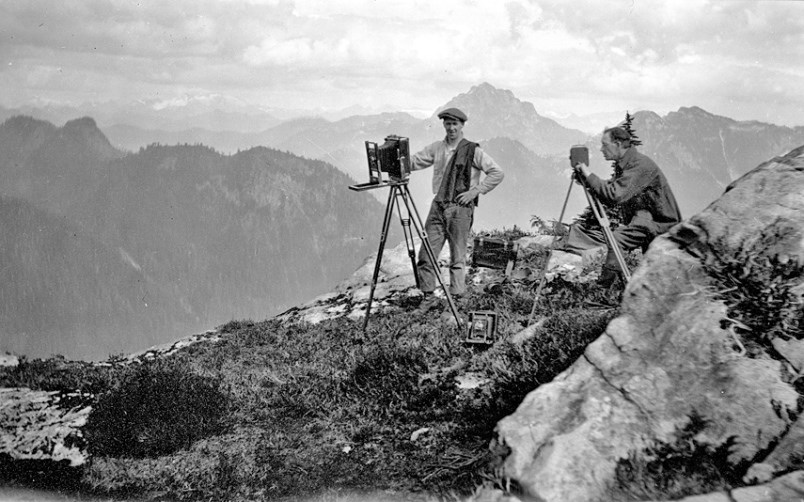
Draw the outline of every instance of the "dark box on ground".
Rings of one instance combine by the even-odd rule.
[[[473,242],[472,259],[472,267],[482,267],[505,270],[507,275],[511,272],[516,262],[518,250],[518,244],[512,240],[500,238],[480,237],[475,237]]]

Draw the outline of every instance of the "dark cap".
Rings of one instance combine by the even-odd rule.
[[[438,113],[438,118],[441,119],[450,118],[458,120],[465,123],[468,119],[465,113],[460,110],[461,109],[455,108],[448,108]]]

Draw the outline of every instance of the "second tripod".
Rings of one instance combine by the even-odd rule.
[[[408,255],[411,260],[417,287],[420,287],[419,272],[416,263],[415,243],[412,236],[414,230],[420,239],[424,250],[432,266],[439,284],[443,290],[451,311],[459,329],[462,324],[453,299],[448,289],[444,284],[435,255],[425,231],[419,214],[408,188],[408,180],[393,180],[380,184],[357,188],[349,187],[356,190],[389,186],[390,190],[385,210],[378,251],[374,269],[366,311],[363,324],[363,330],[366,331],[378,279],[384,250],[390,228],[395,206],[403,229]],[[403,204],[406,214],[402,212]]]

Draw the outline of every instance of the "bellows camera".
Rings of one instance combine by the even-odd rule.
[[[386,172],[391,181],[404,181],[409,177],[410,169],[409,138],[392,135],[385,138],[384,143],[380,145],[376,142],[365,141],[369,173],[369,182],[350,186],[349,188],[358,191],[385,186],[381,173]]]
[[[378,171],[387,172],[390,178],[399,180],[406,179],[410,172],[409,147],[409,139],[406,137],[392,136],[387,136],[383,144],[378,146],[375,142],[366,141],[366,147],[369,164],[370,177],[371,181],[381,181]]]

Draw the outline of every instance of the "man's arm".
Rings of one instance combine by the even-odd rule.
[[[437,143],[433,143],[428,145],[422,150],[411,156],[410,161],[410,165],[411,171],[414,171],[424,169],[433,166],[435,161],[436,147]]]
[[[588,167],[584,163],[580,163],[575,166],[576,173],[583,177],[596,196],[600,198],[603,202],[611,204],[621,204],[629,200],[643,191],[648,187],[659,171],[642,165],[624,171],[620,177],[614,180],[603,181],[600,177],[590,171]]]
[[[464,205],[468,204],[481,194],[485,194],[492,190],[503,181],[504,175],[502,170],[493,159],[480,148],[476,147],[473,159],[473,168],[478,169],[486,174],[484,179],[479,181],[477,185],[458,195],[457,200],[459,203]]]
[[[474,159],[474,165],[480,168],[485,174],[484,179],[480,181],[477,187],[481,195],[489,192],[502,182],[504,178],[504,172],[498,165],[491,156],[478,147],[475,151]]]

